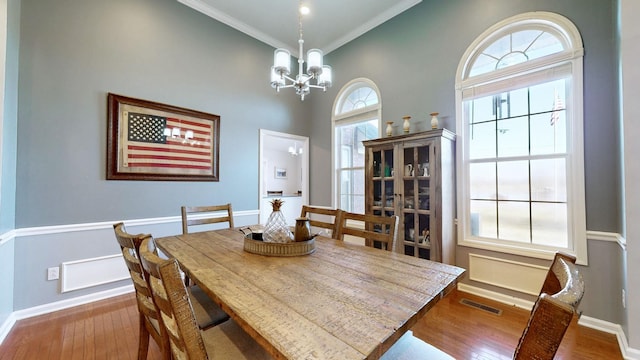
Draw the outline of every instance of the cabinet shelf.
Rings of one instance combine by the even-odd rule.
[[[408,255],[451,264],[455,264],[454,222],[455,214],[454,165],[455,134],[445,129],[434,130],[411,134],[387,137],[363,142],[365,149],[365,212],[399,216],[397,247],[393,250]],[[381,176],[390,169],[395,169],[392,176]],[[427,233],[430,243],[422,241]]]

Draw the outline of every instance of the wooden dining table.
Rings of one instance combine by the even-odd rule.
[[[315,238],[315,251],[307,255],[287,257],[265,256],[244,251],[244,234],[238,229],[225,229],[159,238],[155,240],[158,247],[167,255],[176,258],[185,272],[250,335],[277,359],[377,359],[386,351],[430,309],[454,287],[464,272],[462,268],[320,236]]]

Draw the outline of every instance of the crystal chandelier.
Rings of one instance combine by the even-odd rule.
[[[310,93],[310,88],[318,88],[324,91],[332,84],[332,74],[331,67],[327,65],[323,65],[323,52],[319,49],[310,49],[307,53],[307,64],[306,73],[303,72],[304,57],[303,46],[302,16],[308,13],[309,9],[300,2],[298,18],[299,22],[299,40],[298,73],[294,79],[288,76],[291,70],[290,51],[280,48],[276,49],[274,53],[274,64],[271,68],[271,86],[278,91],[282,88],[293,88],[303,101],[306,95]],[[311,84],[311,80],[315,80],[316,84]]]

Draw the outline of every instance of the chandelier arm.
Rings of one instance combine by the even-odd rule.
[[[284,75],[281,76],[285,79],[295,83],[295,79],[292,78],[287,75],[282,74]]]

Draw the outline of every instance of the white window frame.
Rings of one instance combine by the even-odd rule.
[[[340,151],[337,152],[335,135],[336,127],[378,119],[378,137],[380,137],[382,132],[382,101],[379,89],[374,82],[366,78],[356,78],[344,85],[338,93],[334,101],[332,112],[331,141],[333,174],[332,179],[332,192],[333,196],[332,203],[333,207],[340,208],[340,195],[341,193],[338,168]],[[368,87],[374,90],[378,99],[378,103],[344,113],[336,114],[341,109],[344,102],[353,91],[362,87]]]
[[[576,255],[578,263],[587,265],[587,250],[584,175],[583,112],[583,49],[581,37],[575,25],[568,19],[558,14],[547,12],[530,12],[508,18],[494,25],[481,34],[468,48],[462,57],[456,73],[457,184],[458,202],[457,206],[458,218],[458,245],[506,253],[545,259],[551,259],[556,250],[564,251]],[[531,244],[521,244],[471,236],[469,214],[469,145],[468,126],[465,122],[464,101],[472,98],[517,88],[519,80],[529,80],[533,77],[551,77],[558,72],[567,72],[568,68],[571,75],[571,90],[567,95],[567,107],[568,159],[567,166],[568,228],[569,248],[554,249],[537,247]],[[565,43],[566,47],[564,51],[472,77],[467,76],[478,54],[489,44],[507,34],[524,29],[533,27],[552,33]]]

